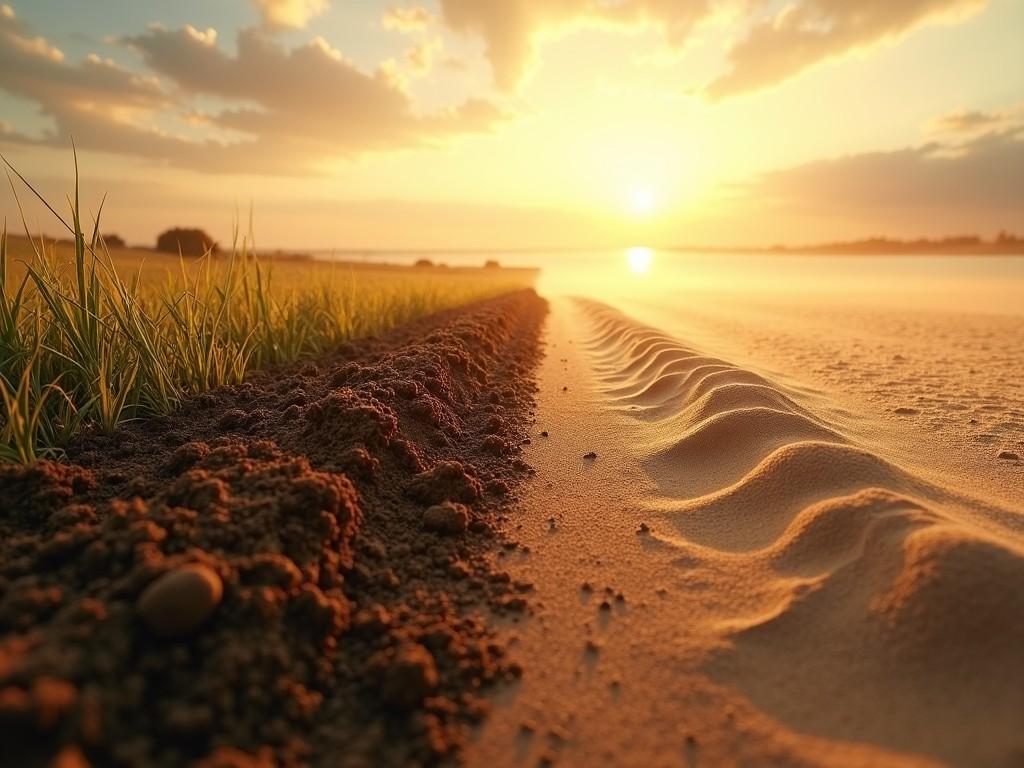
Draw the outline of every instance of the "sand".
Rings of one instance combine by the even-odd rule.
[[[526,673],[500,700],[467,753],[471,765],[597,764],[636,765],[926,765],[1006,766],[1024,763],[1024,516],[1020,501],[1024,467],[986,447],[956,459],[947,450],[970,426],[939,418],[972,385],[951,375],[949,359],[972,354],[948,352],[945,375],[873,388],[856,382],[858,374],[910,363],[881,348],[851,366],[852,387],[830,382],[806,359],[776,380],[765,367],[736,364],[720,353],[728,334],[705,334],[706,347],[637,321],[600,301],[556,299],[547,337],[549,355],[541,371],[536,435],[525,456],[538,471],[523,502],[520,535],[531,553],[509,557],[511,573],[536,585],[536,617],[509,630]],[[982,381],[988,392],[966,406],[969,414],[993,399],[1009,428],[1019,416],[1013,387],[1000,388],[999,356]],[[733,304],[733,342],[772,332]],[[895,402],[935,418],[937,436],[912,432]],[[988,321],[994,336],[1010,327],[1001,319],[975,316],[960,334]],[[925,359],[919,339],[914,374],[941,370],[939,360]],[[760,354],[778,363],[802,357],[763,347]],[[999,443],[1013,447],[1019,434],[1007,427]],[[1002,343],[1020,343],[1019,330]]]

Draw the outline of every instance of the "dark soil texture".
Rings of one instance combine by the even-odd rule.
[[[527,610],[530,585],[514,583],[497,565],[501,525],[529,468],[517,454],[529,427],[545,302],[526,290],[438,315],[298,367],[254,374],[246,383],[194,397],[171,418],[139,423],[112,436],[87,436],[71,449],[65,463],[42,462],[31,468],[0,466],[0,739],[3,765],[232,767],[285,765],[398,766],[454,763],[471,724],[487,715],[486,689],[521,672],[489,627],[496,617]]]

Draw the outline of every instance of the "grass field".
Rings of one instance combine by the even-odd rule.
[[[138,248],[108,249],[97,234],[86,232],[72,204],[68,241],[50,242],[2,234],[0,254],[0,460],[29,463],[41,457],[59,456],[65,444],[84,428],[112,432],[127,420],[171,413],[183,397],[217,386],[240,382],[249,369],[292,362],[324,351],[344,341],[377,333],[433,312],[531,285],[535,275],[531,270],[435,269],[359,265],[253,257],[249,238],[237,238],[228,254],[184,259]]]

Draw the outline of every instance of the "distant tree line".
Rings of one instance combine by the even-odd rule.
[[[993,239],[988,241],[977,235],[956,235],[939,238],[921,238],[910,240],[897,239],[880,236],[851,241],[826,243],[807,246],[789,246],[779,245],[773,246],[770,250],[778,252],[811,253],[882,254],[919,253],[951,253],[982,254],[987,252],[1000,253],[1024,253],[1024,239],[1006,230],[999,232]]]
[[[206,232],[197,228],[183,228],[177,227],[162,232],[156,239],[155,251],[190,256],[202,256],[208,253],[216,254],[219,250],[219,244]],[[102,240],[108,248],[124,248],[128,247],[124,238],[117,234],[110,233],[102,235]],[[61,238],[56,241],[63,244],[73,244],[74,241],[66,238]]]

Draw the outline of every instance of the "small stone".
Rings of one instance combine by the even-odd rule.
[[[593,451],[589,451],[591,452],[586,453],[583,458],[585,459],[592,460],[597,458],[598,454]]]
[[[549,432],[546,430],[545,430],[540,433],[542,437],[549,437]]]
[[[460,535],[466,532],[469,522],[469,514],[467,509],[464,505],[453,502],[445,502],[430,507],[423,513],[422,527],[426,530],[445,535]]]
[[[1002,450],[997,454],[997,459],[1009,461],[1020,461],[1020,455],[1014,452],[1007,450]]]
[[[651,529],[649,525],[645,522],[641,522],[638,528],[637,533],[640,535],[644,535],[650,533]]]
[[[213,569],[201,564],[190,564],[175,569],[157,578],[142,593],[137,602],[137,611],[149,630],[158,635],[170,638],[186,635],[195,630],[211,616],[218,606],[223,596],[223,584],[221,578]]]

